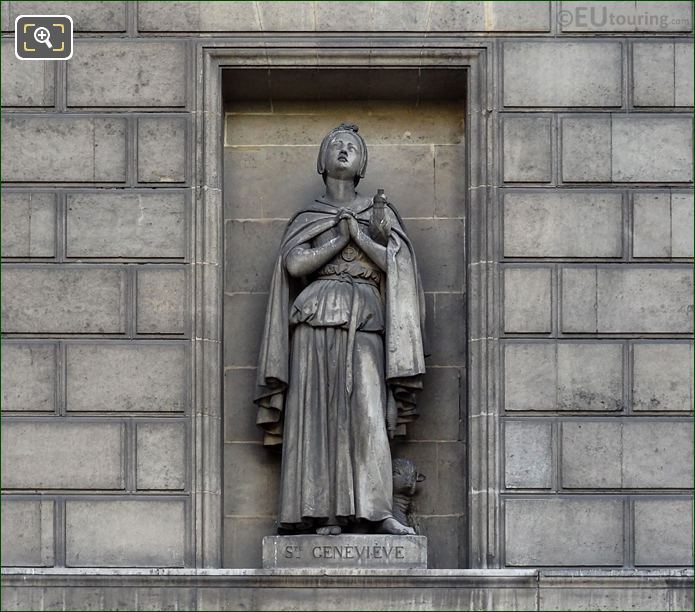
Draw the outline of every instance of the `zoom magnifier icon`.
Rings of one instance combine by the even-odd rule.
[[[73,43],[73,25],[72,18],[67,15],[19,15],[15,21],[15,54],[18,59],[27,60],[67,60],[72,57]]]

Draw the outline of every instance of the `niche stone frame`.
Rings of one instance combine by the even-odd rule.
[[[222,69],[249,67],[281,67],[297,69],[338,68],[443,68],[459,70],[466,81],[465,124],[466,243],[465,266],[467,421],[465,425],[468,452],[466,474],[461,474],[467,493],[468,563],[471,568],[494,568],[500,565],[498,458],[498,318],[499,301],[496,188],[497,161],[494,152],[496,107],[489,63],[491,43],[447,37],[410,38],[406,37],[345,38],[322,41],[292,39],[268,37],[261,43],[251,39],[234,44],[210,39],[196,43],[195,58],[197,76],[195,106],[195,203],[192,210],[194,234],[193,308],[194,312],[193,369],[194,440],[193,506],[195,567],[215,568],[222,567],[222,501],[223,479],[222,455],[223,309],[223,200],[222,193],[224,114],[222,84]]]

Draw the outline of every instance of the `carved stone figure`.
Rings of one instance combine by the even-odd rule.
[[[266,445],[282,445],[282,473],[278,524],[282,531],[316,530],[319,534],[337,534],[357,526],[376,533],[413,534],[413,529],[394,518],[390,439],[405,433],[405,425],[416,417],[415,399],[424,371],[424,299],[412,244],[393,205],[387,202],[382,190],[374,198],[362,196],[355,190],[367,167],[368,151],[356,125],[340,124],[323,139],[318,156],[317,168],[325,183],[325,194],[295,214],[286,227],[274,269],[258,365],[257,422],[264,430]]]
[[[411,511],[412,499],[416,492],[417,483],[424,481],[427,477],[417,471],[415,464],[411,460],[404,458],[397,458],[392,460],[393,482],[393,510],[394,518],[402,524],[412,526],[409,516]]]

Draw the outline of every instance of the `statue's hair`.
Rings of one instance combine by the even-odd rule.
[[[317,160],[317,172],[322,175],[325,183],[326,178],[325,159],[329,145],[336,135],[342,132],[351,134],[357,138],[361,146],[362,156],[360,167],[354,179],[355,185],[359,184],[360,179],[365,176],[368,158],[367,145],[362,137],[358,132],[359,128],[356,124],[342,123],[340,125],[330,130],[323,140],[320,147]]]

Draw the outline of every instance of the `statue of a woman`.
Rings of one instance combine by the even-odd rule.
[[[355,190],[367,167],[367,148],[355,125],[344,124],[330,131],[321,144],[317,166],[325,184],[325,195],[294,215],[286,229],[274,271],[258,365],[258,424],[265,430],[265,444],[283,444],[279,524],[280,530],[314,530],[320,534],[337,534],[358,524],[361,530],[401,534],[415,532],[394,518],[392,508],[392,469],[389,439],[404,433],[405,425],[415,417],[415,400],[424,371],[424,302],[413,249],[399,216],[384,196],[365,198]]]

